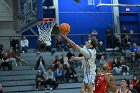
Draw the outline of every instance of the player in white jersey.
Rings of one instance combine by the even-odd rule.
[[[96,74],[95,69],[96,71],[96,66],[95,62],[96,58],[96,48],[95,50],[97,43],[98,45],[98,41],[94,38],[93,38],[87,42],[83,48],[82,48],[74,43],[73,41],[69,39],[66,35],[62,34],[62,36],[66,39],[69,44],[70,44],[80,52],[83,54],[83,57],[73,57],[70,59],[75,60],[83,60],[83,59],[85,60],[84,71],[84,77],[83,84],[81,88],[81,93],[85,93],[86,89],[88,89],[89,93],[93,93],[93,86]]]

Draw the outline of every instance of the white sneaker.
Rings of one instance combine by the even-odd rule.
[[[51,92],[53,89],[54,88],[50,88]]]

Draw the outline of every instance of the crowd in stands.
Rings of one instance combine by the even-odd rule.
[[[123,40],[122,41],[120,41],[118,36],[116,35],[114,38],[114,45],[112,45],[112,40],[111,42],[112,35],[111,37],[112,31],[111,33],[111,28],[108,28],[106,33],[105,34],[107,41],[107,46],[106,48],[105,43],[103,40],[99,40],[97,30],[96,32],[95,28],[91,34],[89,34],[89,39],[93,38],[97,38],[99,42],[98,41],[98,45],[96,49],[97,51],[97,64],[99,64],[98,68],[96,69],[101,69],[102,65],[106,62],[109,62],[112,68],[112,73],[115,75],[126,75],[130,74],[129,71],[134,69],[134,68],[136,65],[139,69],[140,67],[140,50],[137,45],[136,42],[132,42],[128,34],[121,36]],[[36,63],[35,68],[37,71],[35,79],[36,85],[36,90],[40,89],[40,85],[43,85],[45,90],[48,90],[48,85],[49,87],[49,89],[52,90],[56,89],[59,84],[62,83],[68,83],[72,81],[73,82],[78,82],[78,78],[75,68],[79,67],[82,68],[84,64],[84,60],[79,61],[75,62],[71,59],[74,55],[75,57],[75,53],[72,47],[66,42],[62,43],[62,38],[58,36],[58,37],[55,38],[55,42],[57,51],[61,51],[63,50],[67,51],[67,54],[66,55],[62,53],[60,59],[60,54],[59,56],[55,56],[54,60],[52,61],[52,65],[48,67],[47,66],[43,57],[41,55],[38,59]],[[21,57],[20,53],[27,53],[27,50],[29,46],[29,42],[27,38],[25,37],[24,36],[20,42],[17,38],[18,37],[14,37],[11,42],[11,47],[8,52],[4,52],[3,49],[3,45],[0,45],[0,60],[1,58],[0,67],[1,69],[6,70],[6,68],[7,66],[8,70],[12,70],[12,68],[16,66],[20,66],[24,63],[26,63],[22,57]],[[128,85],[128,81],[124,79],[124,80],[121,81],[126,83],[126,85],[121,84],[121,87],[129,87],[131,91],[138,91],[133,93],[138,93],[139,90],[140,92],[140,82],[138,78],[134,75],[133,79],[129,80],[129,84]],[[121,53],[121,56],[116,56],[113,53],[114,51],[110,54],[107,50],[107,48],[112,48],[110,47],[114,48],[118,47]],[[129,50],[128,55],[129,55],[128,58],[125,56],[123,50]],[[114,55],[115,57],[111,60],[109,56]],[[130,68],[127,64],[127,62],[129,62],[131,63],[131,67]],[[0,83],[0,91],[2,91],[2,86]],[[78,56],[84,56],[80,54],[79,54]],[[121,43],[123,41],[123,46]],[[130,59],[129,61],[126,59]],[[125,28],[124,31],[126,30]]]
[[[58,85],[58,84],[63,83],[69,83],[69,80],[72,80],[74,82],[78,82],[78,80],[76,72],[74,68],[72,67],[70,66],[72,65],[66,64],[64,66],[64,62],[59,62],[62,60],[63,56],[62,56],[61,60],[57,55],[54,60],[55,61],[53,61],[51,66],[47,67],[46,66],[42,56],[40,56],[36,63],[35,67],[36,71],[37,69],[38,71],[36,75],[35,82],[36,80],[36,90],[40,89],[39,88],[39,85],[44,85],[46,91],[48,89],[47,86],[49,85],[50,90],[56,89]],[[64,58],[63,61],[65,61]]]

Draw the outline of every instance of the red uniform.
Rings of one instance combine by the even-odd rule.
[[[127,89],[125,92],[121,92],[121,89],[117,89],[117,93],[129,93],[131,91]]]
[[[107,93],[107,91],[108,87],[106,82],[105,79],[105,74],[104,73],[100,73],[99,76],[99,78],[98,76],[95,82],[95,89],[94,93]]]

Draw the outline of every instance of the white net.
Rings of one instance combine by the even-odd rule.
[[[41,23],[43,24],[38,24],[37,26],[39,33],[39,41],[41,41],[41,42],[46,44],[46,46],[50,46],[51,44],[51,33],[53,28],[55,24],[55,22],[53,21],[50,21],[46,22]]]

